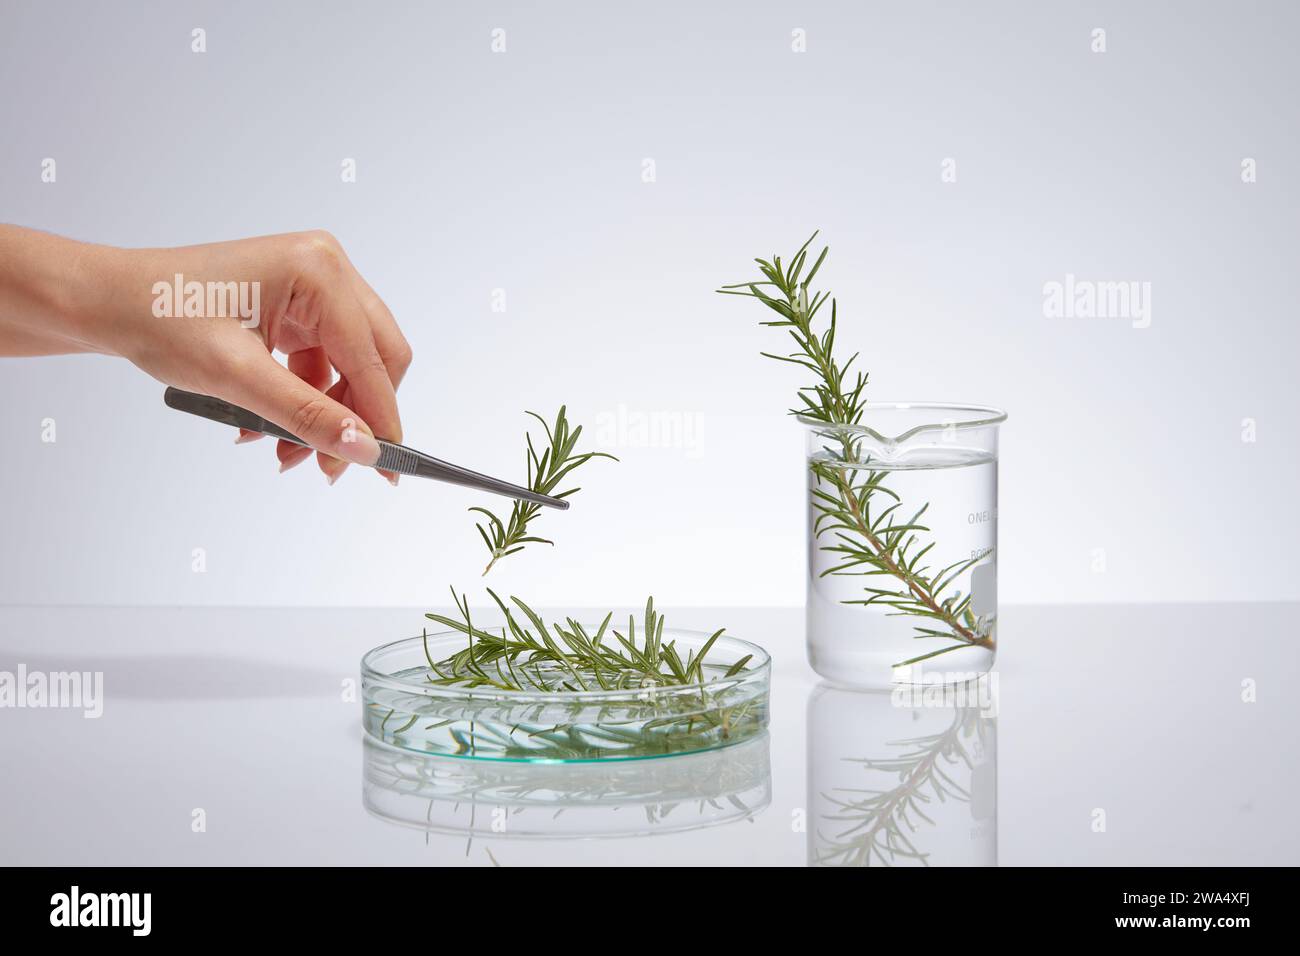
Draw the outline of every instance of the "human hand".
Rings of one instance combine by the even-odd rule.
[[[385,304],[354,268],[339,243],[326,232],[296,233],[169,249],[127,250],[81,244],[17,229],[75,260],[74,280],[46,326],[31,332],[66,338],[73,348],[47,347],[38,351],[93,350],[121,355],[166,384],[227,399],[290,431],[316,449],[320,467],[332,485],[350,461],[371,466],[380,454],[374,435],[400,442],[403,434],[394,393],[411,362],[411,349]],[[309,458],[313,450],[280,440],[276,449],[282,472]],[[287,367],[274,359],[273,350],[287,355]],[[240,442],[256,437],[243,432]],[[7,231],[0,240],[15,238]]]

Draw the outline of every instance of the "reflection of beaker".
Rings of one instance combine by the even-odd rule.
[[[507,761],[478,761],[415,753],[364,739],[363,804],[370,813],[391,823],[432,832],[504,839],[617,837],[686,831],[751,818],[766,807],[772,797],[767,733],[724,749],[693,754],[637,760],[576,763],[523,763]]]
[[[985,680],[923,689],[903,685],[893,693],[849,690],[823,683],[814,689],[808,704],[809,816],[807,823],[809,865],[829,866],[908,865],[939,866],[991,866],[997,864],[996,773],[996,708]]]

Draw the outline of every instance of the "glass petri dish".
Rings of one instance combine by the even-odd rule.
[[[704,682],[679,686],[651,685],[633,689],[566,692],[506,691],[488,687],[464,688],[430,685],[428,659],[440,660],[464,648],[467,639],[460,632],[450,631],[404,639],[373,649],[362,658],[362,725],[368,736],[385,744],[420,753],[486,760],[541,762],[570,762],[641,759],[707,751],[747,741],[766,730],[769,711],[770,657],[761,647],[723,634],[708,651]],[[681,657],[704,646],[710,634],[665,627],[662,642],[674,641]],[[725,671],[748,655],[745,669],[728,678]]]

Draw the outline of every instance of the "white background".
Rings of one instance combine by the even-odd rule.
[[[717,284],[749,278],[753,255],[788,254],[816,227],[833,248],[821,275],[839,298],[845,348],[862,349],[873,398],[978,402],[1004,407],[999,587],[1004,602],[1297,599],[1295,258],[1300,204],[1294,40],[1300,21],[1294,4],[687,4],[4,3],[0,11],[0,218],[84,239],[131,246],[180,244],[315,227],[331,230],[398,317],[417,354],[400,401],[409,444],[503,477],[522,478],[524,409],[551,413],[562,402],[589,427],[619,414],[686,417],[699,432],[676,447],[627,447],[634,434],[606,434],[622,465],[591,464],[572,512],[538,521],[558,546],[510,558],[496,584],[541,604],[634,604],[651,590],[662,605],[797,604],[803,600],[803,480],[799,431],[783,414],[799,377],[756,354],[782,345],[755,304],[712,295]],[[117,359],[78,357],[0,361],[0,602],[12,603],[445,605],[448,585],[476,589],[483,548],[464,509],[480,497],[408,478],[396,491],[373,475],[350,472],[332,489],[312,464],[278,477],[269,442],[236,448],[228,431],[165,410],[159,385]],[[1043,284],[1066,277],[1152,283],[1152,323],[1043,317]],[[207,29],[207,53],[191,53],[192,28]],[[1258,183],[1241,182],[1242,158],[1257,160]],[[41,183],[43,158],[57,159],[57,183]],[[507,53],[490,52],[492,29],[506,29]],[[940,182],[943,159],[956,159],[957,183]],[[340,181],[343,159],[357,160],[357,183]],[[791,52],[792,30],[806,30],[807,53]],[[1105,54],[1089,49],[1098,26],[1108,34]],[[45,418],[56,420],[57,442],[40,441]],[[1256,420],[1258,441],[1242,442],[1244,418]],[[192,572],[193,549],[205,549],[206,573]],[[490,309],[496,288],[506,290],[506,313]],[[644,159],[655,160],[656,182],[642,182]]]

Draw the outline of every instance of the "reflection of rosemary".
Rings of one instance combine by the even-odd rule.
[[[426,651],[432,685],[468,687],[485,686],[508,691],[567,691],[612,690],[678,686],[705,683],[705,656],[724,630],[717,630],[698,651],[689,651],[683,661],[674,641],[662,642],[664,616],[654,610],[652,597],[647,603],[639,644],[635,617],[629,615],[626,633],[610,628],[612,611],[592,634],[573,618],[549,625],[522,600],[512,597],[513,611],[492,590],[487,590],[504,615],[506,623],[498,634],[473,626],[467,599],[452,592],[461,619],[430,613],[426,617],[465,634],[470,639],[465,649],[438,662]],[[745,656],[720,675],[726,679],[742,672],[751,657]],[[522,624],[515,611],[525,618]]]
[[[535,449],[531,434],[526,434],[527,485],[532,491],[558,498],[566,498],[581,489],[575,487],[561,492],[553,490],[571,471],[595,457],[615,459],[612,455],[600,452],[575,453],[574,449],[582,430],[581,426],[570,429],[565,407],[561,407],[552,426],[534,412],[527,412],[541,423],[546,432],[548,446],[539,456]],[[475,525],[492,556],[483,573],[487,574],[500,559],[520,551],[529,543],[554,543],[546,539],[527,534],[527,525],[541,510],[540,504],[515,500],[507,523],[487,509],[478,506],[470,509],[485,516],[486,524]]]
[[[860,758],[852,761],[866,771],[877,771],[897,776],[898,784],[888,791],[840,787],[835,793],[821,795],[838,809],[822,818],[829,824],[843,824],[833,836],[817,832],[826,845],[817,853],[813,862],[824,865],[871,866],[873,859],[886,866],[904,858],[927,866],[929,854],[918,849],[911,839],[922,822],[933,826],[935,821],[924,811],[932,801],[970,803],[971,792],[954,779],[953,769],[973,772],[973,764],[963,740],[973,738],[982,742],[986,726],[977,708],[958,709],[951,726],[940,734],[894,742],[895,746],[911,748],[896,757],[881,759]]]
[[[761,324],[786,329],[796,347],[789,355],[762,353],[766,357],[800,366],[816,376],[816,384],[797,390],[801,405],[791,413],[828,426],[824,435],[837,444],[809,464],[819,486],[813,491],[813,504],[818,513],[813,529],[823,551],[836,556],[839,563],[821,573],[888,577],[898,582],[888,587],[866,586],[867,598],[846,603],[886,606],[892,613],[927,618],[937,623],[916,626],[917,638],[944,638],[958,642],[898,663],[896,667],[911,664],[967,646],[994,648],[992,635],[984,632],[971,607],[971,596],[950,589],[956,579],[992,553],[990,549],[936,571],[921,562],[935,542],[922,546],[918,534],[930,530],[918,521],[929,506],[924,505],[907,519],[897,512],[902,500],[882,484],[887,472],[874,470],[853,429],[834,427],[859,425],[867,405],[864,395],[867,373],[848,374],[857,353],[842,364],[834,357],[838,309],[829,292],[809,293],[809,285],[828,255],[825,247],[804,275],[813,234],[783,269],[780,257],[756,260],[764,279],[724,287],[718,292],[756,298],[780,317]],[[813,330],[813,320],[829,299],[831,306],[830,324],[820,335]]]

